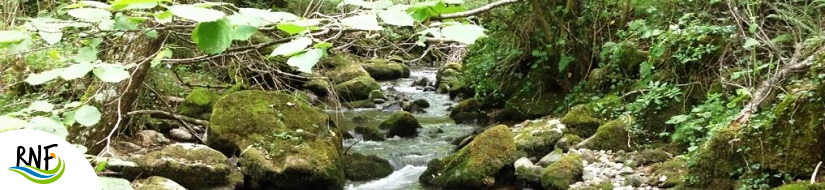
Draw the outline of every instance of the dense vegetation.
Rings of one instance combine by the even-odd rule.
[[[639,153],[639,157],[665,157],[653,163],[633,163],[669,176],[658,187],[684,189],[813,189],[822,186],[817,172],[825,157],[825,0],[758,1],[754,0],[593,0],[589,1],[523,0],[482,1],[460,0],[413,1],[318,0],[285,1],[238,0],[222,2],[187,0],[39,1],[10,0],[0,3],[0,123],[0,131],[28,128],[51,132],[100,157],[110,157],[125,149],[118,142],[147,137],[144,128],[170,134],[174,125],[190,136],[189,141],[213,148],[203,153],[183,153],[173,145],[153,154],[193,159],[203,154],[219,166],[228,157],[237,157],[241,164],[209,170],[217,186],[241,188],[310,188],[339,189],[355,175],[360,180],[373,178],[362,165],[380,164],[383,177],[390,173],[385,159],[358,154],[348,155],[340,136],[353,129],[340,127],[323,109],[374,108],[393,96],[377,82],[410,77],[411,68],[437,69],[437,81],[422,83],[458,101],[449,115],[457,123],[479,123],[479,132],[448,157],[433,160],[420,179],[422,184],[450,188],[483,188],[502,186],[566,189],[581,180],[588,156],[576,149],[608,150]],[[379,126],[354,128],[366,141],[394,136],[414,138],[421,127],[413,115],[430,104],[403,102],[403,109]],[[522,159],[539,160],[558,154],[558,160],[539,168],[521,167]],[[153,165],[152,156],[137,163]],[[191,189],[190,182],[174,180]]]

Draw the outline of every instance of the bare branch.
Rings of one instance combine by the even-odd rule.
[[[448,14],[445,14],[437,16],[430,18],[433,20],[439,20],[455,18],[472,16],[478,14],[488,11],[494,8],[506,5],[516,3],[521,1],[517,0],[502,0],[500,1],[494,2],[478,8],[466,11]]]

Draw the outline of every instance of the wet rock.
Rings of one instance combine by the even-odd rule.
[[[133,170],[138,167],[137,163],[130,161],[124,160],[119,158],[109,157],[105,157],[97,158],[97,157],[93,160],[95,160],[95,166],[96,166],[103,163],[104,161],[106,164],[106,170],[117,172],[121,172],[129,170]]]
[[[454,189],[455,188],[468,188],[477,189],[483,187],[492,186],[495,182],[495,178],[501,169],[510,165],[516,160],[516,150],[512,135],[509,128],[504,125],[499,125],[486,130],[480,134],[470,143],[455,153],[441,160],[437,159],[430,162],[426,171],[419,177],[419,181],[425,184]]]
[[[595,134],[601,123],[601,120],[593,117],[592,110],[586,105],[576,105],[561,119],[561,123],[565,124],[569,128],[572,133],[577,135],[580,137],[588,137]]]
[[[303,87],[309,91],[317,95],[322,97],[326,96],[329,92],[329,90],[332,90],[332,85],[328,80],[320,79],[314,79],[304,83]]]
[[[192,90],[181,105],[177,108],[180,114],[188,116],[197,118],[208,119],[211,113],[213,104],[221,97],[219,94],[213,92],[206,89],[201,88],[197,88]]]
[[[136,136],[140,139],[140,143],[142,146],[146,146],[161,145],[169,144],[171,141],[162,134],[160,132],[152,130],[144,130],[139,132]]]
[[[545,119],[529,120],[515,126],[513,130],[515,141],[518,150],[526,152],[529,157],[541,157],[553,151],[555,143],[562,138],[565,126],[555,119],[543,118]]]
[[[384,106],[382,109],[383,111],[388,112],[392,112],[403,111],[403,102],[397,101]]]
[[[360,77],[370,77],[369,73],[364,69],[362,68],[360,64],[352,62],[354,63],[348,63],[340,66],[336,66],[333,70],[326,73],[327,77],[331,80],[332,84],[339,84]]]
[[[376,105],[373,101],[369,100],[359,100],[357,101],[351,101],[346,103],[347,107],[355,109],[356,108],[375,108],[376,106]]]
[[[189,189],[204,189],[220,187],[240,187],[243,183],[243,175],[238,171],[234,165],[230,165],[228,158],[221,153],[204,145],[185,143],[178,143],[167,146],[160,150],[151,152],[135,160],[139,167],[124,171],[124,175],[128,178],[132,179],[142,176],[158,176],[168,178],[176,182]]]
[[[401,105],[403,105],[403,110],[408,112],[415,113],[426,113],[426,111],[421,107],[417,104],[412,103],[408,102],[405,102]]]
[[[189,142],[194,140],[194,136],[187,130],[182,128],[178,128],[170,130],[169,134],[173,139],[184,142]]]
[[[251,90],[233,93],[221,99],[215,106],[211,120],[207,144],[228,155],[239,154],[239,162],[242,170],[247,177],[248,188],[256,189],[342,189],[345,181],[340,159],[342,148],[340,135],[342,131],[335,126],[327,113],[302,101],[291,94],[280,91],[272,92]]]
[[[428,108],[430,107],[430,103],[427,100],[423,99],[419,99],[412,102],[412,104],[414,104],[422,108]]]
[[[386,100],[381,98],[375,98],[377,99],[372,99],[372,102],[375,104],[382,104],[386,102]]]
[[[356,116],[352,118],[352,121],[355,123],[365,123],[373,119],[370,118],[365,116]]]
[[[514,166],[516,172],[516,176],[529,182],[534,183],[538,183],[540,180],[541,171],[543,170],[543,167],[534,165],[531,160],[525,157],[522,157],[515,161]]]
[[[627,127],[630,125],[626,123],[625,118],[621,118],[609,122],[599,127],[599,128],[595,135],[581,142],[577,147],[590,149],[595,150],[629,150],[630,148],[627,143],[628,141],[628,136]]]
[[[406,78],[410,76],[410,69],[406,65],[399,63],[391,62],[387,60],[383,59],[375,59],[370,61],[370,63],[364,64],[363,67],[370,75],[377,80],[391,80],[401,78]]]
[[[361,76],[345,82],[335,85],[334,89],[338,92],[338,94],[341,99],[350,101],[357,100],[361,100],[368,99],[371,92],[376,90],[380,90],[379,84],[372,78],[368,76]]]
[[[549,189],[568,189],[570,185],[581,179],[582,179],[583,168],[581,156],[580,154],[573,152],[566,155],[559,161],[550,165],[543,170],[541,178],[541,183],[544,188]]]
[[[368,99],[372,100],[377,99],[386,99],[386,97],[384,93],[380,90],[375,90],[371,91],[368,97]]]
[[[538,163],[538,165],[545,167],[546,167],[553,163],[560,161],[563,156],[564,156],[564,152],[560,149],[557,149],[553,151],[542,157]]]
[[[457,124],[470,123],[475,123],[479,121],[483,115],[480,111],[480,105],[475,98],[472,98],[461,101],[452,110],[450,114],[450,118],[452,118]]]
[[[128,180],[120,178],[104,177],[98,177],[98,180],[103,190],[133,190],[133,188]]]
[[[378,129],[374,127],[357,126],[354,129],[355,132],[362,135],[363,140],[372,141],[382,141],[386,140],[386,139],[383,133]]]
[[[411,113],[403,111],[401,112],[397,112],[390,116],[390,117],[378,126],[382,129],[388,130],[387,135],[389,137],[397,136],[402,137],[416,137],[418,134],[418,129],[422,127]]]
[[[133,186],[135,190],[185,190],[187,189],[176,182],[167,178],[157,176],[153,176],[148,178],[135,181]]]
[[[342,160],[343,159],[346,177],[347,179],[355,181],[364,181],[377,179],[385,177],[389,175],[393,172],[393,168],[391,164],[386,160],[381,158],[374,155],[365,155],[357,153],[352,153],[352,154],[343,156]]]
[[[428,78],[425,77],[421,78],[421,79],[417,81],[412,84],[414,86],[418,86],[425,87],[429,86],[430,82]]]
[[[428,86],[424,87],[423,91],[428,92],[433,92],[437,90],[435,87],[431,86]]]

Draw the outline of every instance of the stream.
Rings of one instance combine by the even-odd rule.
[[[431,81],[435,81],[436,75],[436,69],[413,69],[410,77],[389,81],[380,82],[382,88],[389,97],[393,94],[401,96],[410,101],[421,99],[427,100],[432,107],[424,109],[427,113],[413,113],[423,128],[419,130],[419,136],[415,138],[389,138],[385,141],[362,141],[360,135],[354,133],[354,138],[345,140],[343,144],[345,148],[352,146],[349,151],[370,155],[375,155],[388,160],[394,168],[394,172],[387,177],[371,181],[359,182],[349,181],[345,188],[349,190],[409,190],[426,189],[419,184],[418,178],[426,169],[427,163],[433,159],[447,157],[456,146],[450,143],[454,139],[459,138],[472,132],[475,126],[471,125],[456,125],[453,120],[448,117],[449,113],[448,108],[454,104],[446,94],[438,94],[433,91],[424,91],[422,87],[411,86],[414,82],[426,77]],[[381,110],[385,106],[395,101],[388,101],[373,108],[329,111],[335,117],[344,117],[338,120],[341,128],[349,130],[358,125],[377,126],[389,117],[393,112]],[[369,122],[359,123],[353,123],[352,118],[359,116],[370,118]]]

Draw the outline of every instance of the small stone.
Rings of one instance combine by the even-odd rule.
[[[595,172],[588,169],[585,169],[583,172],[582,179],[586,181],[595,179],[596,177],[596,176]]]
[[[561,150],[554,150],[554,151],[542,157],[538,163],[538,165],[542,166],[546,166],[556,162],[560,160],[562,158],[563,154]]]
[[[142,140],[140,141],[143,146],[160,145],[167,144],[171,142],[171,141],[162,134],[160,132],[153,130],[143,130],[136,135]]]
[[[376,104],[382,104],[386,102],[386,100],[382,98],[374,98],[376,99],[372,99],[372,102]]]
[[[181,141],[187,142],[192,141],[194,137],[193,136],[190,132],[185,129],[181,128],[176,128],[169,131],[171,137],[176,140]]]
[[[667,176],[663,175],[659,177],[659,181],[661,182],[665,182],[668,178]]]
[[[635,174],[628,176],[626,179],[626,184],[634,187],[638,187],[640,186],[646,181],[641,175],[637,174]]]

